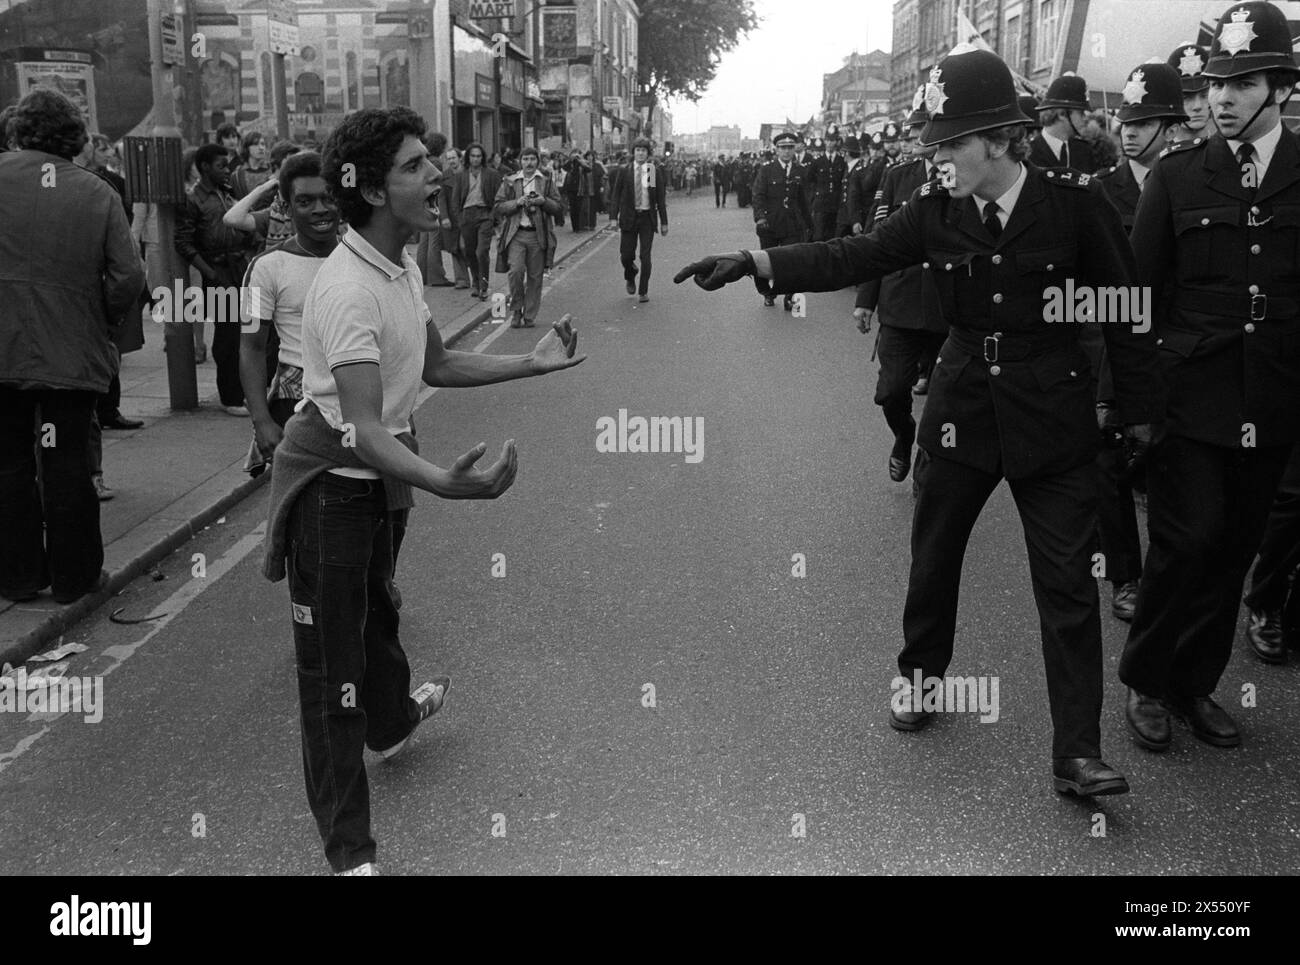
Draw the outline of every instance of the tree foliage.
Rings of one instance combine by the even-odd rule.
[[[651,96],[652,107],[661,97],[672,96],[697,102],[714,78],[722,55],[736,47],[743,37],[759,25],[751,0],[641,0],[639,7],[642,13],[639,29],[638,62],[639,81],[643,91]]]

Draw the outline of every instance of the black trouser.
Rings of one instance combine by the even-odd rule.
[[[1245,575],[1260,545],[1277,488],[1290,454],[1290,447],[1247,449],[1227,448],[1170,435],[1151,451],[1147,467],[1149,548],[1141,580],[1136,611],[1118,671],[1123,683],[1148,695],[1178,699],[1208,696],[1214,692],[1231,655]]]
[[[814,231],[812,241],[825,241],[836,237],[836,223],[837,211],[819,211],[813,213]]]
[[[725,206],[727,194],[730,192],[730,186],[719,181],[714,181],[715,193],[715,206],[720,205]]]
[[[0,386],[0,541],[0,595],[12,599],[28,596],[50,586],[55,597],[73,599],[90,591],[98,580],[104,558],[100,524],[100,506],[89,472],[89,434],[97,393],[87,390],[23,389]],[[40,484],[38,488],[37,458],[40,462]]]
[[[1105,562],[1105,579],[1116,586],[1139,580],[1142,570],[1141,546],[1132,486],[1129,481],[1126,452],[1123,447],[1106,446],[1101,449],[1097,458],[1099,472],[1098,543]]]
[[[217,388],[221,404],[227,406],[242,406],[246,400],[239,374],[239,350],[241,327],[237,311],[234,318],[222,317],[207,319],[213,324],[212,356],[217,368]],[[215,288],[224,288],[227,292],[238,289],[242,282],[246,264],[243,258],[237,255],[228,255],[221,261],[208,260],[218,277],[214,280],[203,278],[204,303],[209,305],[208,291]],[[216,303],[220,305],[230,305],[227,298]]]
[[[620,231],[620,257],[626,281],[636,281],[638,273],[636,258],[638,244],[640,251],[640,277],[638,294],[647,295],[652,266],[652,247],[656,229],[654,213],[647,210],[635,212],[633,229]]]
[[[804,242],[806,238],[806,232],[801,228],[796,228],[787,234],[776,234],[769,229],[765,230],[758,230],[757,235],[760,242],[760,249],[764,250],[785,245],[799,244]]]
[[[915,438],[916,424],[912,414],[912,389],[917,382],[919,367],[928,358],[931,362],[946,340],[946,334],[919,329],[905,329],[882,323],[879,331],[878,356],[880,364],[874,400],[881,408],[887,423],[895,438],[894,454],[900,458],[910,451]]]
[[[1092,462],[1058,474],[1008,481],[1024,530],[1034,595],[1040,618],[1042,647],[1053,726],[1053,758],[1100,757],[1100,715],[1102,700],[1102,646],[1097,587],[1090,570],[1096,507],[1096,465]],[[898,659],[899,672],[910,680],[918,668],[925,677],[942,677],[951,663],[963,561],[969,537],[985,503],[1003,477],[921,451],[915,468],[918,491],[913,520],[911,568],[903,621],[905,645]]]
[[[493,231],[492,207],[476,206],[463,208],[460,217],[460,226],[462,249],[472,277],[472,283],[475,290],[485,289],[489,284],[489,254]]]
[[[1290,577],[1300,565],[1300,445],[1294,447],[1282,480],[1275,496],[1252,576],[1250,592],[1246,596],[1247,605],[1256,610],[1281,610],[1286,604]],[[1292,595],[1300,601],[1300,591],[1293,591]]]
[[[349,479],[324,472],[304,488],[291,509],[288,524],[287,562],[297,668],[304,774],[308,800],[332,868],[337,872],[374,860],[376,845],[370,831],[369,793],[362,749],[385,750],[399,743],[418,723],[419,708],[410,697],[410,668],[398,638],[399,616],[390,592],[393,563],[393,514],[387,511],[383,481]]]

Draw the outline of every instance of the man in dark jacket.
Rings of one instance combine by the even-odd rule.
[[[777,157],[761,165],[754,179],[753,196],[753,212],[761,249],[807,241],[812,227],[812,218],[809,206],[807,169],[793,160],[797,137],[788,131],[777,135],[772,142],[776,145]],[[764,304],[770,307],[775,304],[773,293],[764,290]],[[784,297],[784,310],[791,311],[793,294]]]
[[[707,291],[752,275],[776,291],[833,290],[919,264],[933,276],[950,333],[937,364],[919,432],[918,496],[913,519],[912,562],[903,621],[904,638],[890,711],[891,727],[909,732],[925,726],[939,710],[955,710],[935,698],[953,654],[962,565],[969,538],[987,500],[1003,478],[1008,480],[1023,525],[1039,618],[1053,728],[1052,783],[1057,792],[1088,796],[1128,792],[1127,780],[1101,760],[1102,654],[1098,594],[1090,568],[1096,512],[1096,453],[1099,446],[1087,360],[1079,346],[1079,324],[1049,321],[1043,296],[1071,278],[1088,287],[1131,286],[1136,268],[1117,213],[1090,177],[1071,172],[1045,171],[1023,163],[1028,149],[1010,70],[993,52],[970,49],[949,54],[932,69],[925,99],[930,117],[920,141],[939,146],[934,157],[943,183],[923,185],[906,204],[869,234],[822,243],[706,257],[677,273],[676,282],[692,277]],[[1134,324],[1103,325],[1123,423],[1136,455],[1148,446],[1163,403],[1154,338]]]
[[[178,253],[201,274],[205,304],[228,305],[232,301],[229,293],[237,293],[246,269],[255,235],[224,225],[224,216],[236,202],[230,192],[229,154],[221,145],[209,144],[200,147],[195,156],[195,165],[201,179],[187,196],[185,206],[177,225],[174,243]],[[248,417],[239,370],[240,326],[235,296],[233,317],[213,317],[213,358],[217,367],[217,386],[222,409],[229,415]],[[219,291],[222,297],[211,299],[208,292]]]
[[[102,586],[103,551],[98,502],[88,468],[89,433],[95,398],[109,387],[114,359],[109,333],[136,304],[145,283],[143,264],[133,242],[120,198],[107,182],[72,163],[87,139],[78,108],[56,91],[37,89],[24,96],[12,118],[18,151],[0,154],[0,338],[0,529],[5,544],[0,556],[0,596],[17,601],[32,599],[48,585],[58,603],[68,603]],[[42,485],[38,487],[37,457]]]
[[[637,294],[640,302],[648,302],[648,286],[652,265],[651,250],[656,229],[666,236],[668,232],[665,177],[661,167],[650,159],[651,143],[647,138],[638,138],[633,144],[633,160],[614,174],[614,214],[618,220],[620,232],[620,259],[623,267],[627,294]],[[640,281],[637,285],[638,272],[636,258],[638,243],[640,248]]]
[[[1086,80],[1073,74],[1057,78],[1049,86],[1046,96],[1039,106],[1039,119],[1042,129],[1032,141],[1029,161],[1041,168],[1071,168],[1091,175],[1097,169],[1092,144],[1083,136],[1082,129],[1086,121],[1085,114],[1091,109]]]

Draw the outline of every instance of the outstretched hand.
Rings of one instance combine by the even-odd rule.
[[[504,444],[501,454],[496,462],[486,469],[475,468],[475,463],[486,452],[486,444],[480,443],[456,459],[446,474],[446,482],[436,493],[446,499],[495,499],[511,487],[517,472],[517,455],[514,440],[509,440]]]
[[[747,252],[743,251],[725,254],[710,255],[680,270],[674,277],[674,283],[678,284],[690,277],[694,277],[696,284],[707,291],[715,291],[726,285],[753,274],[755,270],[753,259]]]
[[[567,313],[553,324],[551,330],[547,332],[534,348],[531,361],[533,370],[536,374],[543,374],[575,366],[585,360],[586,356],[575,356],[579,336],[573,327],[571,314]]]

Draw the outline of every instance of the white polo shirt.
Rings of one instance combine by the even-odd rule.
[[[303,312],[302,348],[304,401],[314,401],[329,425],[342,432],[344,426],[333,369],[342,364],[373,361],[379,365],[383,392],[382,425],[395,436],[408,431],[421,385],[431,315],[423,298],[423,281],[413,257],[404,249],[400,268],[379,252],[355,230],[351,228],[322,265],[306,297]],[[375,470],[333,469],[336,474],[366,478],[380,478]]]

